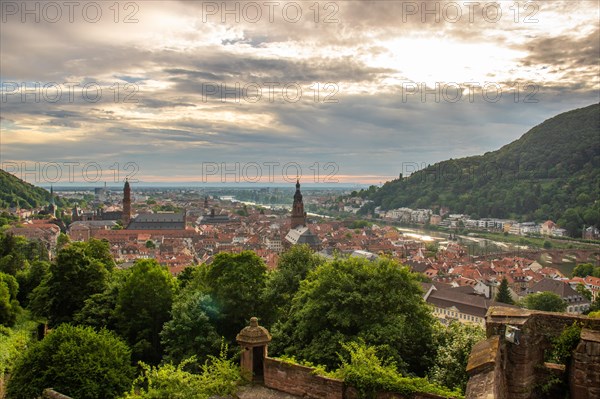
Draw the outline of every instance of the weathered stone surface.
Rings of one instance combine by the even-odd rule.
[[[59,393],[50,388],[43,390],[42,398],[45,399],[73,399],[65,395]]]
[[[279,360],[266,357],[264,361],[264,386],[294,395],[315,399],[343,399],[344,389],[344,385],[343,381],[320,376],[313,373],[314,369],[309,367],[286,363]]]
[[[258,345],[265,345],[271,342],[271,336],[268,330],[263,327],[258,325],[258,320],[255,316],[250,319],[250,325],[243,328],[239,334],[236,337],[237,342],[242,346],[247,345],[255,346]]]
[[[595,399],[600,398],[600,332],[587,329],[583,329],[581,335],[581,340],[573,355],[571,365],[571,373],[569,379],[570,391],[572,399]]]
[[[482,372],[486,369],[495,367],[499,353],[500,336],[492,336],[486,340],[478,342],[472,349],[468,362],[467,369],[467,373],[471,375]]]
[[[487,337],[499,337],[499,345],[492,346],[490,340],[479,343],[474,347],[467,367],[470,377],[466,394],[467,399],[497,398],[503,396],[512,399],[535,399],[539,397],[534,388],[550,375],[566,379],[569,383],[572,399],[600,399],[600,319],[590,319],[585,316],[533,311],[511,308],[491,307],[486,318]],[[570,367],[544,364],[544,352],[551,348],[552,340],[560,335],[565,327],[572,325],[575,321],[583,326],[581,341],[573,355]],[[510,325],[519,329],[520,337],[518,344],[505,341],[504,336],[506,327]],[[492,361],[495,353],[497,361]]]

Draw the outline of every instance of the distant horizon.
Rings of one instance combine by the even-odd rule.
[[[295,189],[294,183],[271,183],[267,184],[257,183],[203,183],[191,182],[183,183],[155,182],[151,183],[147,182],[132,183],[132,190],[134,193],[136,189],[141,190],[148,188],[172,188],[177,189],[186,188],[195,189],[193,188],[204,189],[231,189],[238,188],[243,189],[284,188]],[[349,183],[307,183],[302,185],[301,189],[314,190],[349,189],[358,188],[368,188],[369,184]],[[63,183],[35,185],[49,191],[52,186],[55,191],[65,191],[81,189],[86,189],[103,188],[104,184],[84,183],[75,182],[67,186]],[[123,184],[107,184],[106,188],[110,190],[123,190]]]

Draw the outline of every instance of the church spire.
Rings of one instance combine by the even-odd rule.
[[[123,209],[122,219],[123,223],[123,227],[126,228],[130,222],[131,218],[131,190],[130,185],[127,178],[124,185]]]
[[[300,189],[300,183],[298,177],[296,185],[296,191],[294,195],[294,199],[293,204],[291,218],[291,224],[290,228],[295,228],[301,226],[306,226],[306,214],[304,211],[303,198]]]
[[[53,190],[53,186],[51,183],[50,197],[50,201],[48,209],[51,215],[55,218],[56,216],[56,207],[54,195]]]

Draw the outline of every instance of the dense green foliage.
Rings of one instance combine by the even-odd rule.
[[[162,357],[162,348],[159,335],[165,322],[170,319],[170,313],[176,288],[176,281],[165,267],[160,265],[154,260],[138,260],[132,268],[119,292],[116,304],[117,329],[132,347],[134,360],[140,360],[154,364],[158,364]]]
[[[351,342],[341,345],[347,354],[341,357],[341,365],[334,375],[357,389],[361,398],[373,398],[378,391],[387,391],[400,393],[407,397],[411,397],[414,393],[423,392],[456,398],[461,397],[460,392],[446,389],[431,382],[424,378],[406,377],[399,372],[395,363],[388,359],[381,359],[378,355],[376,347],[366,345],[362,342]]]
[[[402,372],[412,372],[422,376],[430,366],[434,355],[433,329],[434,321],[429,308],[423,300],[420,285],[408,269],[386,258],[373,262],[360,258],[349,258],[330,261],[319,266],[300,284],[300,288],[293,301],[289,318],[272,326],[273,342],[271,346],[273,353],[291,355],[334,369],[340,364],[337,354],[341,349],[341,344],[361,339],[370,345],[381,346],[382,353],[394,360]]]
[[[600,278],[600,266],[595,266],[590,263],[585,263],[577,265],[574,269],[572,273],[573,277],[580,277],[584,278],[588,276],[592,276],[595,277]]]
[[[0,326],[12,326],[16,321],[17,317],[20,312],[21,308],[17,299],[18,287],[17,280],[11,275],[0,272]]]
[[[549,219],[556,221],[572,235],[580,237],[583,224],[600,226],[600,204],[596,199],[600,198],[600,141],[597,134],[600,129],[600,105],[597,104],[558,115],[533,128],[517,140],[495,151],[482,155],[440,162],[418,171],[407,178],[401,178],[386,183],[379,189],[374,188],[357,193],[374,201],[360,211],[365,213],[380,205],[384,210],[402,207],[421,208],[449,207],[453,213],[465,213],[475,217],[520,218],[541,221]]]
[[[261,297],[265,286],[266,278],[266,266],[261,258],[251,251],[244,251],[239,254],[221,253],[216,255],[213,262],[207,266],[203,279],[204,291],[211,296],[219,315],[217,322],[217,332],[228,339],[233,340],[238,332],[246,325],[251,316],[262,316],[265,310]]]
[[[185,359],[194,356],[204,360],[208,355],[217,354],[221,340],[214,327],[218,313],[212,302],[211,298],[199,291],[185,292],[177,298],[173,305],[171,313],[172,319],[165,323],[160,335],[165,351],[164,360],[179,363]]]
[[[468,360],[473,346],[478,342],[486,338],[485,332],[482,327],[453,321],[447,328],[442,327],[439,332],[437,345],[438,349],[433,366],[429,374],[432,381],[448,388],[460,391],[465,392],[468,379],[468,375],[466,371]]]
[[[36,260],[28,264],[30,265],[22,270],[18,270],[16,277],[19,284],[19,290],[17,298],[22,306],[25,307],[29,304],[30,296],[34,289],[40,285],[49,274],[50,266],[50,262],[46,261]]]
[[[200,374],[195,374],[185,371],[184,367],[189,363],[196,363],[194,358],[184,361],[177,367],[170,362],[159,367],[152,367],[142,363],[142,373],[134,382],[130,392],[124,399],[161,399],[165,398],[174,399],[207,399],[216,395],[223,397],[235,394],[238,387],[242,382],[242,378],[239,366],[231,360],[226,357],[227,350],[224,346],[219,357],[211,356],[203,365]]]
[[[13,329],[0,326],[0,379],[2,379],[5,373],[10,373],[16,361],[19,357],[27,348],[32,338],[32,333],[36,326],[36,322],[24,319],[16,324]]]
[[[498,302],[509,304],[514,304],[514,301],[510,292],[507,279],[503,278],[497,292],[495,299]]]
[[[130,351],[126,344],[112,333],[106,330],[96,331],[89,327],[76,327],[65,324],[55,329],[41,341],[31,345],[17,362],[8,384],[7,391],[9,399],[28,399],[38,397],[45,388],[52,387],[63,394],[80,399],[116,398],[128,389],[133,378],[134,369],[130,364]]]
[[[552,292],[546,291],[547,292],[542,292],[531,294],[525,297],[522,301],[522,305],[527,308],[532,310],[536,310],[554,312],[563,312],[566,310],[567,306],[566,302],[558,295]]]
[[[29,263],[36,260],[48,260],[48,252],[44,244],[39,241],[28,240],[24,237],[11,234],[0,233],[0,271],[16,277],[19,271],[24,271],[29,267]]]
[[[18,306],[19,299],[56,328],[42,343],[54,342],[51,350],[37,344],[25,351],[17,363],[38,362],[42,365],[15,380],[14,397],[24,397],[45,384],[78,398],[83,386],[88,386],[91,397],[115,397],[119,392],[97,394],[98,389],[110,389],[102,372],[105,352],[82,359],[81,353],[92,351],[91,346],[79,342],[92,331],[120,336],[118,347],[127,351],[127,365],[136,365],[140,359],[144,364],[128,398],[199,397],[232,393],[241,381],[236,361],[215,357],[222,339],[236,349],[235,336],[253,315],[275,336],[269,352],[295,356],[305,364],[323,364],[319,370],[336,370],[341,366],[351,378],[359,370],[367,370],[349,357],[342,361],[338,354],[348,350],[350,342],[362,342],[387,360],[379,363],[383,369],[394,363],[381,377],[362,375],[367,384],[383,384],[405,392],[423,391],[447,393],[427,379],[413,377],[429,375],[431,379],[460,389],[470,333],[454,338],[452,331],[438,332],[429,308],[423,300],[418,278],[405,267],[387,259],[372,262],[356,258],[325,260],[306,247],[294,247],[282,255],[276,270],[268,272],[262,260],[254,252],[222,253],[216,256],[212,264],[189,268],[176,279],[154,260],[138,260],[131,269],[116,269],[106,242],[93,240],[87,243],[65,241],[53,262],[39,260],[32,252],[15,268],[17,279],[7,273],[0,275],[11,302]],[[0,236],[7,247],[27,248],[28,242],[20,238]],[[11,338],[10,356],[12,364],[24,346],[19,339]],[[44,365],[65,363],[79,367],[79,374],[70,368],[42,372]],[[73,340],[58,339],[55,334],[66,329],[77,329]],[[132,374],[130,370],[122,373],[126,386],[120,385],[121,393],[131,386]],[[13,330],[4,328],[0,333],[13,338]],[[103,345],[95,345],[102,352]]]
[[[50,200],[50,192],[42,188],[37,187],[20,179],[15,176],[0,169],[0,209],[19,206],[24,209],[30,209],[40,207],[48,204]],[[55,201],[58,206],[62,204],[60,199],[55,197]]]
[[[299,289],[301,281],[307,277],[309,272],[325,262],[324,258],[316,254],[306,245],[298,245],[291,248],[287,251],[279,258],[277,268],[269,273],[265,290],[265,302],[269,304],[270,310],[268,316],[270,321],[281,320],[289,317],[292,304],[292,299]]]
[[[84,301],[84,305],[82,309],[74,315],[74,323],[91,326],[95,328],[106,328],[117,332],[117,317],[116,310],[119,293],[132,270],[127,268],[124,270],[114,270],[110,275],[106,287],[104,291],[90,296]]]
[[[548,361],[560,364],[569,364],[573,351],[579,343],[581,334],[581,327],[576,321],[570,326],[566,327],[558,337],[553,340],[552,347]]]
[[[87,243],[74,242],[60,250],[55,261],[50,266],[49,274],[32,293],[32,308],[37,315],[47,317],[50,325],[55,326],[61,323],[71,322],[75,314],[83,308],[85,300],[91,295],[102,292],[106,287],[108,275],[113,265],[112,257],[109,262],[102,247],[108,251],[108,243],[100,241],[92,240]]]

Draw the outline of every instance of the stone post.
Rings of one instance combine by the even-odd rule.
[[[271,336],[267,329],[258,325],[258,318],[252,317],[249,325],[241,330],[236,339],[241,348],[241,367],[243,372],[247,373],[254,380],[262,380],[264,369],[264,359],[268,353],[267,348],[271,340]]]

